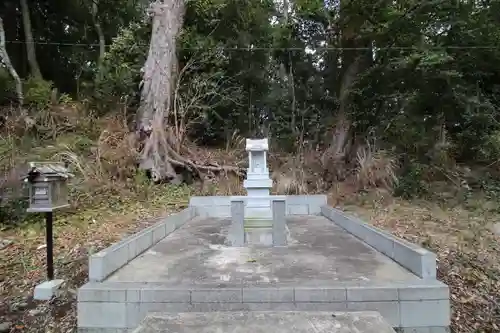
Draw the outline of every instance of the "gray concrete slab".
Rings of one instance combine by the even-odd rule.
[[[277,333],[358,333],[391,333],[395,332],[389,324],[378,313],[374,312],[340,313],[324,312],[215,312],[210,313],[150,314],[133,333],[195,333],[216,333],[220,332],[229,333],[266,333],[270,331]]]
[[[286,216],[286,247],[272,247],[272,228],[245,229],[247,247],[231,247],[231,238],[234,232],[230,218],[208,218],[204,215],[190,220],[118,270],[106,280],[89,282],[78,290],[78,332],[125,333],[136,327],[150,313],[284,311],[315,312],[319,311],[342,312],[376,311],[393,327],[398,327],[404,332],[446,332],[450,323],[449,287],[432,277],[422,278],[409,265],[406,269],[395,260],[391,249],[385,256],[382,251],[388,247],[380,246],[367,226],[347,221],[341,226],[322,216]],[[411,257],[418,257],[420,249],[410,244],[405,244],[405,248],[416,249]],[[375,234],[391,242],[396,241],[381,231]]]
[[[157,283],[175,288],[210,287],[273,286],[289,287],[312,286],[338,286],[338,282],[365,283],[408,282],[418,280],[418,277],[322,216],[287,217],[288,234],[286,247],[263,247],[251,244],[247,247],[232,247],[229,238],[231,223],[230,219],[218,218],[195,218],[187,222],[174,233],[170,234],[147,251],[116,271],[106,282],[128,282]]]

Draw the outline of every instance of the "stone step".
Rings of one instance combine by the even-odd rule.
[[[149,313],[139,326],[132,332],[137,333],[265,333],[346,333],[395,333],[393,329],[378,312],[344,312],[340,313],[324,312],[226,312],[192,313]]]
[[[244,223],[245,230],[246,229],[257,228],[272,228],[273,223],[272,219],[264,218],[245,218]]]

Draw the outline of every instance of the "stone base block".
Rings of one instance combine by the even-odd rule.
[[[224,312],[220,313],[190,313],[168,314],[150,314],[133,333],[145,333],[168,332],[188,333],[209,332],[244,333],[263,332],[269,330],[278,333],[296,332],[296,333],[319,332],[344,333],[350,332],[367,333],[394,333],[394,331],[379,313],[373,312],[345,313],[319,312]]]
[[[56,279],[58,280],[54,280],[46,281],[36,286],[34,292],[34,299],[37,300],[49,300],[53,297],[58,295],[59,290],[61,286],[64,282],[64,280],[60,279]]]

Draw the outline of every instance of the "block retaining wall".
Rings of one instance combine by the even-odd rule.
[[[412,328],[446,328],[450,323],[449,288],[439,281],[429,281],[417,280],[410,283],[394,283],[382,285],[340,285],[336,287],[315,288],[307,287],[284,288],[262,287],[174,289],[150,284],[115,282],[111,283],[88,283],[78,291],[78,327],[89,329],[132,329],[138,326],[141,320],[150,312],[202,312],[227,311],[378,311],[393,327]]]
[[[341,211],[324,205],[321,209],[322,214],[329,219],[343,228],[348,232],[360,239],[377,250],[395,261],[422,279],[435,279],[437,269],[436,265],[437,255],[419,246],[402,239],[353,217],[348,216]]]
[[[89,281],[94,282],[104,281],[109,276],[148,249],[157,243],[162,239],[180,227],[187,221],[195,216],[194,208],[190,207],[180,212],[161,219],[160,222],[124,239],[101,251],[89,257]]]
[[[231,216],[231,197],[217,196],[208,196],[204,197],[192,197],[190,200],[190,207],[195,207],[197,215],[203,217],[219,217],[223,218]],[[287,215],[321,215],[321,207],[327,204],[327,199],[326,195],[286,195],[286,211]]]

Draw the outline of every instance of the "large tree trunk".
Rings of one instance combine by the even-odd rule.
[[[289,93],[292,99],[291,102],[291,127],[293,135],[298,138],[299,136],[299,132],[296,119],[297,117],[297,113],[295,87],[294,69],[292,56],[292,52],[288,51],[287,57],[288,55],[289,68],[287,68],[288,76],[289,76],[288,81],[288,85]],[[284,24],[288,30],[290,5],[289,0],[284,0],[283,4],[284,6]],[[302,142],[298,142],[297,145],[298,149],[302,144]]]
[[[32,75],[37,78],[43,78],[37,61],[34,41],[33,39],[31,22],[29,8],[26,0],[20,0],[25,38],[26,48],[27,52],[27,56],[31,71]]]
[[[339,108],[336,115],[333,129],[331,132],[330,145],[323,155],[322,162],[325,167],[333,167],[336,171],[336,178],[344,178],[342,167],[349,152],[349,143],[351,128],[351,121],[348,116],[350,104],[352,104],[351,91],[358,75],[367,67],[372,59],[372,52],[368,50],[371,45],[370,41],[359,37],[360,30],[365,20],[363,15],[354,15],[347,11],[340,20],[340,25],[344,28],[340,31],[341,39],[341,62],[342,66],[340,80],[340,85],[338,93],[339,99]],[[340,7],[348,7],[351,0],[343,0]]]
[[[142,153],[141,168],[151,171],[154,180],[167,180],[175,182],[179,179],[174,169],[174,165],[184,165],[185,161],[180,161],[180,154],[172,148],[176,146],[173,131],[166,130],[168,116],[172,106],[172,96],[177,67],[176,46],[176,37],[182,27],[185,9],[183,0],[173,0],[165,1],[157,0],[150,6],[150,12],[153,17],[152,32],[148,57],[144,66],[140,107],[138,111],[138,131],[145,144]]]
[[[98,16],[98,0],[94,0],[93,2],[92,0],[92,5],[91,10],[93,23],[97,34],[99,39],[99,49],[98,68],[99,74],[101,71],[101,69],[105,54],[105,38]]]
[[[13,78],[15,82],[16,86],[16,91],[20,107],[23,103],[23,91],[21,79],[12,64],[9,56],[6,49],[5,40],[5,33],[2,19],[0,16],[0,59],[5,65],[10,74]]]

